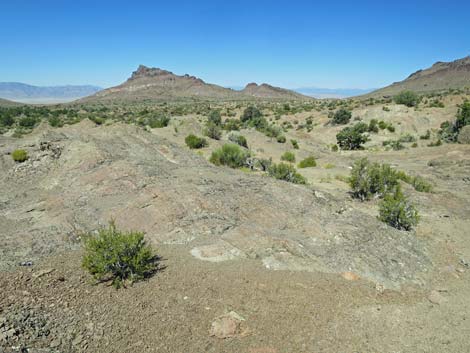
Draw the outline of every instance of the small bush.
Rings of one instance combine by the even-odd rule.
[[[267,159],[259,158],[260,159],[256,159],[255,166],[256,167],[257,167],[263,171],[267,171],[272,164],[272,158]]]
[[[0,115],[0,125],[7,127],[8,127],[12,126],[15,122],[15,119],[10,115]]]
[[[416,191],[421,192],[425,192],[427,193],[432,191],[432,184],[431,184],[423,178],[419,176],[415,176],[417,177],[412,177],[411,181],[410,185],[411,184]]]
[[[221,117],[220,112],[216,110],[212,110],[209,115],[208,120],[208,122],[210,122],[218,126],[220,126],[222,125],[222,121]]]
[[[411,91],[402,91],[394,97],[394,101],[398,104],[402,104],[407,106],[408,107],[412,107],[417,105],[419,100],[418,96],[415,92]]]
[[[409,143],[416,142],[417,138],[410,134],[406,134],[401,136],[400,135],[399,141],[403,143]]]
[[[332,123],[336,125],[343,125],[349,123],[349,122],[351,119],[352,115],[351,111],[341,108],[332,115]]]
[[[88,118],[95,123],[97,125],[101,125],[105,123],[106,119],[101,117],[91,116]]]
[[[431,136],[431,131],[429,130],[427,130],[425,134],[420,136],[420,139],[423,140],[429,140]]]
[[[350,179],[350,184],[353,196],[362,200],[367,200],[373,197],[382,197],[396,188],[398,184],[399,179],[396,172],[391,169],[390,165],[386,164],[371,163],[365,157],[355,162],[352,169]]]
[[[253,106],[248,106],[244,111],[241,116],[240,119],[241,122],[246,123],[254,122],[258,120],[262,117],[262,115],[261,111],[257,108]]]
[[[240,120],[236,119],[226,119],[223,125],[223,129],[229,131],[238,131],[240,128]]]
[[[394,150],[401,150],[405,148],[405,146],[398,140],[385,140],[387,141],[383,141],[382,144],[383,146],[391,148]]]
[[[282,163],[276,164],[272,164],[268,169],[268,175],[277,179],[298,184],[306,184],[306,181],[304,177],[296,171],[296,170],[292,165],[280,162]]]
[[[99,281],[112,280],[112,284],[118,288],[122,286],[125,281],[134,282],[142,279],[149,275],[157,269],[156,258],[153,254],[151,248],[146,244],[143,233],[134,231],[128,232],[122,232],[117,229],[114,222],[110,222],[109,227],[100,229],[98,235],[86,234],[83,239],[85,253],[82,260],[82,266],[88,271]]]
[[[215,150],[212,154],[210,158],[210,162],[216,165],[223,165],[228,166],[232,168],[238,168],[242,167],[246,165],[246,161],[249,156],[249,152],[240,148],[237,144],[225,144],[219,149]]]
[[[191,149],[199,149],[207,146],[208,145],[207,140],[201,137],[196,136],[192,134],[190,134],[185,138],[185,142],[187,146]]]
[[[399,187],[397,187],[394,193],[386,195],[379,205],[379,219],[384,222],[397,229],[409,231],[419,223],[419,215],[416,209],[406,198]]]
[[[211,122],[208,122],[203,132],[205,136],[216,140],[220,140],[222,133],[222,132],[221,128],[217,125]]]
[[[12,155],[12,159],[16,162],[21,163],[25,161],[29,158],[28,155],[27,151],[26,151],[22,149],[16,149],[18,150],[14,150],[11,155]]]
[[[438,100],[439,99],[434,99],[429,105],[429,107],[440,108],[444,108],[445,106],[443,102]]]
[[[286,137],[282,135],[279,135],[276,140],[277,140],[278,143],[285,143],[286,141]]]
[[[244,136],[232,133],[232,134],[229,135],[228,139],[232,142],[237,144],[242,147],[248,148],[247,141],[247,140]]]
[[[373,119],[369,122],[368,131],[373,133],[377,133],[379,132],[378,121],[375,119]]]
[[[27,128],[33,128],[36,124],[38,122],[36,118],[28,116],[27,116],[20,119],[18,125],[19,123],[19,126]]]
[[[457,115],[455,124],[455,128],[458,132],[465,126],[470,125],[470,101],[465,101],[459,109]]]
[[[358,123],[352,127],[347,127],[343,129],[336,135],[337,143],[341,149],[346,150],[356,150],[362,148],[362,144],[368,141],[368,137],[364,133],[367,129],[367,124],[363,123]]]
[[[62,127],[64,124],[61,119],[57,116],[53,116],[48,119],[48,121],[50,126],[55,127]]]
[[[306,158],[299,162],[298,167],[299,168],[304,168],[315,167],[317,164],[315,158],[312,156],[310,156]]]
[[[160,128],[167,127],[170,121],[170,118],[166,116],[157,116],[149,118],[147,122],[151,129],[152,128]]]
[[[294,149],[299,149],[299,145],[297,140],[291,139],[291,143]]]
[[[281,156],[281,160],[289,162],[294,163],[296,159],[294,153],[289,151],[287,151]]]

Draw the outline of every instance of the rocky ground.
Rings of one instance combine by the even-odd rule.
[[[468,145],[427,146],[428,141],[401,151],[384,151],[380,141],[392,137],[385,132],[375,135],[364,152],[331,152],[327,145],[333,143],[338,128],[326,125],[326,117],[314,115],[316,126],[311,133],[291,130],[286,137],[299,140],[298,160],[313,153],[317,157],[318,167],[302,170],[310,185],[292,185],[257,173],[211,166],[204,157],[224,141],[213,141],[200,155],[184,147],[184,137],[191,132],[199,133],[203,125],[194,117],[175,119],[170,127],[148,131],[122,123],[99,127],[89,121],[57,129],[43,126],[22,139],[3,137],[0,141],[0,305],[0,351],[63,352],[469,352],[469,314],[470,204],[470,149]],[[121,228],[141,230],[162,259],[161,271],[147,281],[119,291],[105,285],[94,285],[80,266],[80,234],[103,227],[112,217]],[[377,201],[361,203],[350,198],[344,178],[353,159],[363,156],[388,163],[413,175],[421,175],[434,184],[433,193],[419,193],[405,186],[405,190],[421,212],[421,223],[414,232],[397,231],[377,220]],[[417,112],[395,104],[387,114],[378,105],[353,112],[365,121],[388,114],[400,132],[421,134],[455,115],[455,104],[445,109],[428,108]],[[242,131],[254,153],[277,160],[290,146],[277,143],[255,131]],[[9,154],[14,148],[26,148],[31,159],[16,165]],[[289,119],[306,119],[302,114]]]

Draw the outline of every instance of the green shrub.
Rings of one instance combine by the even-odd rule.
[[[433,187],[432,186],[430,183],[420,176],[416,176],[411,178],[411,182],[410,183],[416,191],[421,192],[431,192]]]
[[[37,122],[37,119],[33,117],[27,116],[20,119],[18,124],[22,127],[31,128],[35,126]]]
[[[226,119],[223,125],[223,129],[229,131],[238,131],[240,128],[240,120],[236,119]]]
[[[86,234],[83,238],[84,250],[85,252],[82,261],[82,266],[94,276],[96,280],[101,281],[112,280],[112,284],[117,288],[122,286],[125,281],[134,282],[144,278],[152,273],[157,269],[156,258],[153,254],[151,248],[146,244],[143,233],[134,231],[128,232],[122,232],[117,229],[114,222],[110,222],[108,228],[103,228],[99,230],[98,235]]]
[[[289,162],[294,163],[296,159],[294,153],[289,151],[287,151],[281,156],[281,160]]]
[[[259,158],[260,159],[256,159],[255,166],[262,170],[263,171],[267,171],[272,164],[272,158],[267,159]]]
[[[402,171],[396,171],[397,176],[398,178],[406,183],[411,185],[416,191],[421,192],[431,192],[432,190],[432,184],[431,184],[422,177],[420,176],[411,176]]]
[[[16,162],[21,163],[25,161],[29,158],[28,155],[27,151],[26,151],[22,149],[17,149],[13,151],[11,155],[13,160]]]
[[[232,142],[237,144],[238,145],[243,147],[248,148],[247,141],[247,140],[244,136],[232,133],[232,134],[229,135],[228,139]]]
[[[377,133],[379,132],[378,121],[376,119],[372,119],[369,123],[368,130],[368,132]]]
[[[160,128],[167,127],[170,121],[170,118],[166,116],[160,115],[162,116],[156,116],[148,118],[147,123],[151,128]]]
[[[306,184],[306,181],[304,177],[296,171],[296,170],[292,165],[280,162],[282,163],[276,164],[272,164],[268,169],[268,175],[277,179],[298,184]]]
[[[262,114],[260,110],[254,106],[248,106],[244,111],[241,116],[240,119],[241,122],[246,123],[254,122],[258,120],[262,117]]]
[[[411,91],[403,91],[399,93],[394,97],[394,101],[398,104],[402,104],[407,106],[410,107],[416,106],[418,104],[419,98],[417,94],[415,92]]]
[[[400,137],[398,141],[399,141],[403,143],[409,143],[416,142],[417,138],[410,134],[406,134],[401,136]]]
[[[470,101],[465,101],[459,109],[457,115],[455,125],[455,130],[457,130],[457,134],[464,126],[470,125]]]
[[[225,144],[219,149],[215,150],[212,154],[210,158],[210,162],[216,165],[223,165],[228,166],[232,168],[238,168],[242,167],[246,165],[246,161],[249,156],[249,152],[241,148],[235,144]]]
[[[385,140],[387,141],[383,141],[382,144],[384,146],[392,148],[394,150],[401,150],[405,148],[405,146],[398,140]]]
[[[394,193],[386,195],[379,205],[379,219],[393,227],[402,230],[410,230],[418,224],[419,220],[419,215],[416,209],[406,198],[401,191],[400,187],[397,187]]]
[[[367,158],[361,158],[354,163],[351,171],[350,184],[353,196],[362,200],[368,200],[374,197],[382,197],[396,188],[399,179],[396,172],[387,164],[370,163]]]
[[[387,125],[387,129],[389,132],[393,132],[391,133],[395,132],[395,127],[393,125],[389,124]]]
[[[286,141],[286,137],[282,135],[279,135],[276,140],[277,140],[278,143],[285,143]]]
[[[208,118],[208,122],[210,122],[218,126],[220,126],[222,125],[222,121],[221,117],[220,112],[216,110],[212,110],[209,115]]]
[[[217,125],[212,122],[208,122],[203,132],[205,136],[216,140],[220,140],[222,133],[221,127]]]
[[[315,167],[317,164],[315,158],[312,156],[310,156],[306,158],[299,162],[298,167],[299,168],[304,168]]]
[[[439,99],[434,99],[429,105],[429,107],[440,108],[444,108],[445,106],[443,102],[438,100]]]
[[[50,126],[55,127],[62,127],[64,124],[62,120],[57,116],[53,115],[55,116],[51,116],[48,120]]]
[[[388,125],[387,124],[386,122],[382,121],[381,120],[378,124],[378,127],[382,130],[386,129]]]
[[[4,115],[0,115],[0,125],[7,127],[8,127],[12,126],[15,122],[15,119],[10,115],[6,114]]]
[[[207,140],[201,137],[196,136],[192,134],[190,134],[185,138],[185,142],[187,146],[191,149],[199,149],[207,146],[208,145]]]
[[[291,143],[294,149],[299,149],[299,145],[297,140],[291,139]]]
[[[429,140],[431,136],[431,132],[432,131],[428,130],[427,129],[426,134],[420,136],[420,139],[423,140]]]
[[[367,129],[367,124],[363,123],[358,123],[352,127],[347,127],[343,129],[336,135],[337,143],[341,149],[346,150],[356,150],[362,148],[362,144],[368,141],[368,137],[364,133]]]
[[[282,129],[279,127],[273,124],[264,126],[261,127],[256,129],[261,132],[267,136],[273,138],[279,138],[282,134]]]
[[[336,125],[343,125],[349,123],[349,122],[351,119],[352,115],[351,111],[349,111],[343,108],[342,108],[338,110],[332,115],[332,123]]]
[[[95,123],[97,125],[101,125],[105,123],[106,119],[101,117],[91,116],[88,118]]]

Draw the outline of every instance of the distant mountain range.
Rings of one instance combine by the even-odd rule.
[[[417,71],[404,80],[393,84],[384,88],[371,92],[368,96],[392,96],[403,90],[411,90],[420,93],[437,91],[441,91],[449,89],[470,88],[470,56],[450,62],[437,62],[429,68]]]
[[[103,90],[91,96],[80,100],[79,102],[107,102],[111,101],[128,102],[135,102],[171,100],[192,100],[209,99],[241,100],[261,98],[262,99],[312,99],[312,98],[283,88],[275,87],[265,83],[259,85],[255,83],[251,83],[241,90],[236,90],[204,82],[202,79],[187,74],[180,76],[169,71],[158,68],[151,68],[140,65],[127,81],[117,86]]]
[[[343,88],[333,89],[326,88],[308,87],[298,88],[293,90],[297,92],[305,95],[310,96],[317,98],[343,98],[352,97],[360,95],[367,94],[375,89],[356,89],[352,88],[350,89],[346,88],[342,89]]]
[[[0,98],[6,99],[17,102],[28,103],[56,103],[67,102],[91,95],[101,90],[102,88],[96,86],[86,85],[80,85],[54,86],[46,87],[36,86],[15,82],[0,82]]]
[[[77,100],[77,102],[146,102],[170,100],[230,100],[273,99],[306,100],[316,98],[334,98],[392,96],[403,90],[412,90],[419,93],[461,88],[470,88],[470,56],[465,58],[449,62],[437,62],[430,68],[417,71],[404,80],[380,89],[335,89],[311,87],[305,87],[291,90],[273,86],[266,83],[258,84],[250,83],[243,88],[237,87],[228,88],[205,82],[201,79],[187,74],[180,76],[169,71],[158,68],[152,68],[140,65],[127,81],[117,86],[105,89],[92,85],[76,86],[71,85],[65,86],[41,87],[15,82],[8,82],[0,83],[0,98],[23,103],[62,103]],[[0,101],[1,105],[12,104],[11,102]]]
[[[0,106],[5,107],[15,106],[21,104],[19,103],[8,100],[0,98]]]

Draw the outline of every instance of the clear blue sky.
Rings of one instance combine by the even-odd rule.
[[[252,81],[269,83],[290,88],[310,86],[333,88],[362,88],[379,87],[404,78],[417,69],[429,66],[436,61],[450,61],[470,54],[470,1],[399,1],[254,1],[99,1],[0,0],[0,81],[16,81],[42,85],[73,84],[95,84],[105,87],[123,82],[139,64],[164,68],[179,74],[189,73],[200,77],[207,81],[227,86],[240,86]]]

